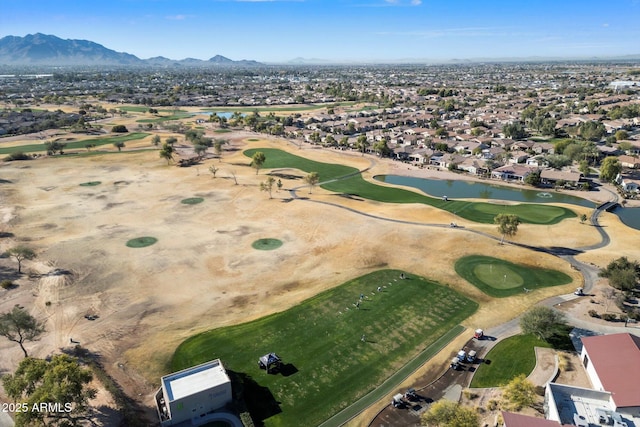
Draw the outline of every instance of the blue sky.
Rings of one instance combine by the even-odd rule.
[[[298,57],[347,62],[398,61],[412,59],[441,61],[456,58],[460,59],[539,56],[550,57],[597,57],[640,54],[640,0],[474,0],[113,0],[0,0],[0,38],[9,35],[22,36],[39,32],[64,38],[92,40],[116,51],[131,53],[141,58],[163,56],[173,59],[193,58],[206,59],[219,54],[235,60],[250,59],[266,62],[285,62]]]

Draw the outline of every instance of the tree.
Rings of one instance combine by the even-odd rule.
[[[581,160],[579,163],[579,170],[586,178],[590,173],[591,169],[587,160]]]
[[[381,140],[377,142],[373,145],[373,149],[378,155],[382,157],[389,156],[392,151],[391,150],[388,146],[387,144],[387,140],[385,139],[381,139]]]
[[[266,180],[265,182],[260,183],[260,190],[268,192],[270,200],[272,197],[272,192],[273,186],[275,182],[275,178],[271,176],[269,176]]]
[[[458,403],[443,399],[432,404],[428,411],[421,416],[421,423],[429,427],[476,427],[480,424],[477,412],[470,408],[464,407]]]
[[[319,176],[318,172],[311,172],[304,177],[305,182],[309,185],[309,194],[311,194],[313,188],[319,181]]]
[[[625,256],[613,260],[608,264],[606,268],[602,269],[598,274],[602,277],[608,278],[611,286],[617,289],[625,291],[629,291],[636,288],[638,280],[640,277],[640,263],[637,261],[631,261]]]
[[[170,146],[172,146],[177,142],[177,138],[175,137],[168,137],[166,140],[166,144]]]
[[[93,376],[90,368],[83,368],[76,359],[64,354],[60,354],[52,357],[50,361],[28,357],[22,360],[14,374],[3,377],[3,387],[10,398],[17,402],[24,403],[27,408],[38,408],[38,410],[17,411],[15,419],[16,426],[40,425],[55,426],[70,426],[79,425],[80,420],[86,420],[89,400],[95,398],[97,391],[89,386]],[[40,404],[49,402],[61,404],[63,408],[45,405],[41,407]]]
[[[582,223],[584,223],[588,218],[586,214],[582,214],[580,217],[581,224]]]
[[[602,139],[606,132],[606,130],[603,123],[594,121],[589,121],[581,124],[579,128],[579,133],[580,137],[586,140],[593,141],[598,141]]]
[[[528,380],[524,374],[520,374],[509,382],[505,387],[503,391],[503,397],[509,404],[510,409],[518,411],[525,407],[533,405],[536,399],[535,388],[534,384],[529,380]]]
[[[161,139],[159,135],[154,135],[151,140],[151,143],[155,146],[159,146],[161,142]]]
[[[52,141],[50,142],[46,142],[44,143],[47,154],[48,155],[55,155],[56,152],[59,152],[60,155],[64,154],[64,149],[66,145],[67,144],[56,141]]]
[[[22,262],[25,260],[31,260],[37,257],[35,253],[31,248],[24,246],[21,245],[8,249],[6,252],[7,255],[13,257],[18,263],[18,273],[21,273]]]
[[[167,139],[167,141],[163,144],[162,148],[159,153],[160,158],[166,159],[168,165],[172,161],[174,149]]]
[[[513,237],[517,233],[518,225],[520,224],[520,220],[518,216],[513,214],[498,214],[494,219],[494,223],[498,225],[498,231],[502,234],[502,238],[499,244],[503,244],[505,236]]]
[[[524,178],[524,182],[529,185],[536,187],[540,185],[541,181],[541,171],[539,170],[535,170],[530,173]]]
[[[617,130],[615,134],[616,141],[619,141],[628,139],[629,135],[627,131],[623,130]]]
[[[523,139],[527,137],[527,133],[524,126],[522,122],[516,121],[505,125],[504,125],[502,130],[505,136],[505,137],[515,139]]]
[[[202,158],[206,152],[208,147],[205,145],[200,144],[196,144],[195,146],[194,144],[194,151],[196,155],[200,158]]]
[[[366,136],[367,135],[361,135],[357,138],[356,143],[356,147],[364,156],[364,154],[366,150],[369,145],[369,142]]]
[[[112,127],[112,132],[115,133],[127,133],[128,131],[128,130],[125,125],[116,125]]]
[[[215,177],[216,179],[216,174],[219,169],[217,168],[213,165],[209,167],[209,170],[212,174],[214,179]]]
[[[222,149],[222,145],[226,142],[225,141],[218,139],[216,139],[213,144],[214,151],[215,153],[219,158],[221,160]]]
[[[280,191],[282,189],[283,185],[282,181],[279,179],[278,179],[276,184],[277,186],[278,191]]]
[[[124,146],[125,148],[125,143],[121,141],[117,141],[113,143],[113,146],[117,148],[119,152],[121,151]]]
[[[441,139],[447,138],[449,134],[445,127],[440,127],[438,128],[437,128],[434,134],[437,137]]]
[[[522,315],[520,322],[521,330],[526,334],[532,334],[544,341],[548,341],[554,336],[561,332],[561,328],[565,326],[565,319],[563,314],[546,306],[535,306]]]
[[[18,343],[24,354],[25,358],[29,356],[24,346],[24,342],[37,340],[42,333],[45,332],[44,324],[38,321],[23,309],[15,305],[11,312],[0,315],[0,336],[3,336],[9,340]]]
[[[255,168],[256,170],[256,175],[258,174],[259,170],[264,164],[266,160],[266,158],[263,152],[257,151],[259,152],[255,152],[252,158],[251,166]]]
[[[610,156],[605,158],[602,162],[600,169],[600,180],[612,182],[616,177],[622,170],[622,166],[616,156]]]

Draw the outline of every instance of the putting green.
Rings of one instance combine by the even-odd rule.
[[[259,250],[273,250],[278,248],[282,246],[283,242],[281,240],[273,238],[262,238],[264,239],[259,239],[253,242],[252,245],[253,248]]]
[[[199,197],[194,197],[190,198],[187,198],[182,200],[181,203],[183,204],[192,205],[201,203],[205,200],[203,198]]]
[[[455,264],[455,271],[459,275],[485,293],[494,297],[506,297],[545,287],[556,286],[571,283],[572,278],[564,273],[556,270],[533,267],[512,263],[501,259],[479,255],[471,255],[459,259]]]
[[[487,264],[479,264],[475,266],[473,273],[478,279],[485,283],[490,283],[494,288],[501,289],[508,289],[522,286],[524,283],[524,279],[516,272],[504,264],[499,264],[495,265],[492,263]]]
[[[89,181],[91,182],[85,182],[78,185],[82,186],[96,186],[101,184],[101,181]]]
[[[133,248],[141,248],[153,245],[157,242],[157,239],[153,237],[147,236],[142,236],[144,237],[140,237],[132,239],[128,241],[127,240],[126,246]]]

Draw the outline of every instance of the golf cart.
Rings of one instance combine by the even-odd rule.
[[[269,353],[259,358],[258,363],[259,369],[265,369],[267,373],[270,373],[270,370],[275,370],[279,369],[282,363],[281,359],[274,353]]]

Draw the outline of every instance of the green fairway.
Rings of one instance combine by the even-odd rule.
[[[156,123],[166,121],[171,121],[180,120],[191,116],[191,114],[187,112],[177,113],[164,116],[156,116],[153,118],[141,119],[135,121],[138,123]]]
[[[254,419],[268,426],[316,426],[368,393],[474,312],[478,304],[449,288],[419,277],[408,275],[403,281],[398,270],[382,270],[360,277],[318,295],[288,310],[247,323],[209,331],[189,338],[178,347],[171,362],[171,369],[175,371],[219,357],[235,378],[243,378],[247,403]],[[257,366],[258,357],[270,352],[278,353],[284,364],[281,373],[268,374]]]
[[[144,236],[142,237],[138,237],[127,241],[126,246],[133,248],[142,248],[150,246],[156,243],[157,242],[157,238],[149,236]]]
[[[382,186],[364,180],[355,168],[342,165],[318,162],[299,157],[278,149],[261,148],[247,150],[243,153],[250,158],[257,151],[264,152],[266,160],[262,168],[295,168],[307,172],[318,172],[321,182],[348,176],[348,178],[320,185],[324,189],[339,193],[353,195],[372,200],[390,203],[420,203],[425,204],[454,213],[458,216],[471,221],[483,223],[493,223],[495,215],[502,213],[514,214],[519,217],[522,223],[541,224],[555,224],[566,218],[577,217],[574,212],[566,208],[545,204],[514,204],[506,205],[482,202],[473,202],[461,200],[455,200],[445,201],[439,198],[435,198],[404,189]]]
[[[485,360],[491,361],[490,364],[484,363],[479,366],[473,377],[470,387],[474,388],[497,387],[504,386],[512,379],[521,374],[528,376],[534,369],[536,362],[534,346],[549,348],[552,346],[531,334],[526,335],[518,335],[507,338],[496,344],[494,348],[485,356]]]
[[[459,275],[485,293],[494,297],[505,297],[522,293],[526,290],[533,290],[545,287],[556,286],[571,283],[571,277],[557,270],[530,267],[511,263],[501,259],[479,255],[471,255],[456,260],[455,271]]]
[[[193,205],[201,203],[204,201],[204,198],[200,197],[192,197],[190,198],[186,198],[182,200],[181,201],[182,204],[191,205]]]
[[[131,112],[136,112],[147,113],[151,107],[143,106],[121,106],[117,108],[122,111]],[[164,108],[165,109],[158,109],[159,114],[160,113],[168,113],[185,112],[184,110]]]
[[[252,245],[253,248],[259,250],[273,250],[278,248],[282,246],[283,242],[281,240],[273,238],[262,238],[264,239],[259,239],[253,242]]]
[[[112,137],[106,137],[92,138],[74,141],[59,141],[66,144],[64,150],[66,151],[72,149],[86,149],[86,144],[92,144],[96,146],[99,146],[111,144],[118,142],[124,142],[133,140],[142,139],[149,135],[148,133],[130,133],[122,136]],[[31,144],[13,147],[4,147],[0,148],[0,154],[8,154],[16,152],[30,153],[33,152],[46,152],[46,148],[44,142],[39,144]]]
[[[251,113],[256,112],[285,112],[294,111],[298,112],[319,110],[325,108],[331,108],[341,106],[351,106],[357,103],[353,101],[344,101],[342,102],[333,102],[325,104],[305,104],[301,105],[297,104],[291,106],[277,107],[239,107],[217,108],[203,108],[202,111],[220,112],[224,113],[231,112]]]

